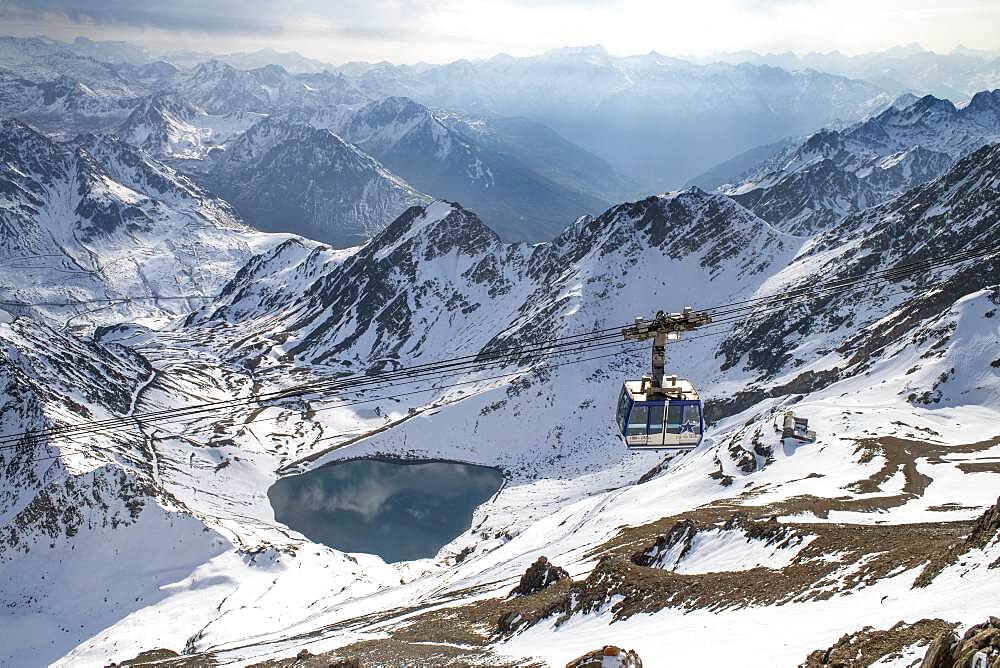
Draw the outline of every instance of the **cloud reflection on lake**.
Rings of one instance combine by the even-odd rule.
[[[372,460],[357,460],[325,466],[304,474],[279,480],[268,492],[276,519],[315,541],[344,551],[375,553],[390,562],[430,557],[469,527],[474,509],[499,489],[503,477],[495,469],[452,462],[392,462]]]

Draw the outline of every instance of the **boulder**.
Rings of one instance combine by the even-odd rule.
[[[569,574],[563,569],[548,562],[547,557],[541,556],[526,570],[517,586],[510,592],[510,596],[526,596],[542,590],[561,580],[570,578]]]
[[[960,639],[954,631],[943,632],[930,646],[919,668],[979,668],[979,666],[1000,666],[1000,618],[991,616],[987,621],[970,627]],[[978,655],[986,658],[986,663],[974,664],[974,658]]]
[[[612,645],[608,645],[588,653],[566,664],[566,668],[642,668],[642,662],[638,655],[632,650],[625,650]]]

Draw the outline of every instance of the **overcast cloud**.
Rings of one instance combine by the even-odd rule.
[[[797,52],[839,50],[850,53],[878,50],[913,41],[943,53],[958,45],[992,50],[1000,47],[1000,3],[995,0],[723,0],[487,0],[463,3],[453,0],[285,0],[172,0],[166,3],[117,0],[0,0],[0,16],[6,33],[69,39],[80,34],[95,39],[125,39],[158,50],[190,49],[223,52],[273,47],[336,63],[351,60],[390,60],[396,62],[440,62],[463,58],[488,57],[500,52],[526,56],[560,46],[600,43],[616,54],[644,53],[652,50],[674,55],[746,49]]]

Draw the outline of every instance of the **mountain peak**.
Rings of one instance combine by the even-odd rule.
[[[585,56],[608,57],[610,54],[603,45],[597,44],[592,45],[572,46],[558,48],[547,51],[545,55],[550,56]]]
[[[922,45],[917,42],[911,42],[907,44],[895,46],[884,51],[883,54],[890,57],[901,58],[928,52]]]
[[[1000,88],[993,90],[985,90],[976,93],[965,108],[966,110],[975,112],[990,111],[1000,111]]]
[[[411,116],[430,112],[427,108],[408,97],[404,96],[390,96],[372,102],[366,108],[374,113],[383,114],[390,116]]]
[[[898,96],[891,104],[889,109],[902,110],[907,108],[918,102],[920,98],[911,92],[907,92]]]
[[[431,259],[445,255],[455,249],[467,255],[475,254],[486,247],[500,245],[500,237],[473,213],[465,209],[459,204],[442,200],[436,200],[427,205],[410,207],[371,240],[368,247],[379,257],[384,257],[408,242],[413,242],[424,249],[424,259]]]
[[[892,125],[897,124],[910,125],[914,123],[931,120],[937,117],[955,115],[958,111],[954,104],[949,100],[940,98],[930,94],[920,97],[912,96],[914,100],[910,104],[906,104],[911,96],[904,94],[896,99],[899,104],[895,102],[874,118],[859,125],[862,130],[871,124]]]
[[[18,120],[11,118],[1,118],[0,123],[0,170],[5,162],[13,164],[19,161],[24,161],[33,165],[37,169],[44,171],[39,165],[62,152],[61,146],[55,143],[28,125]]]
[[[263,75],[269,78],[273,78],[275,79],[288,76],[287,70],[280,64],[271,63],[255,69],[254,71]]]
[[[929,111],[933,111],[949,113],[953,113],[958,110],[950,100],[938,98],[933,95],[929,94],[919,99],[915,104],[909,109],[917,113],[921,113]]]
[[[361,245],[407,208],[431,199],[385,168],[374,158],[330,130],[270,116],[258,122],[228,145],[211,171],[214,188],[230,200],[250,224],[267,231],[290,231],[343,248]]]

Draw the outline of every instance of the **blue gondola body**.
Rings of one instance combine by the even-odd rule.
[[[686,451],[694,449],[701,443],[704,430],[703,406],[694,389],[686,380],[675,381],[675,397],[649,396],[642,391],[645,387],[642,381],[625,381],[620,395],[616,413],[616,418],[619,434],[626,447],[637,450],[673,450]]]
[[[636,318],[633,324],[622,329],[623,339],[633,341],[652,341],[650,374],[638,380],[625,380],[616,411],[616,420],[619,434],[627,448],[635,450],[659,450],[686,451],[694,449],[701,443],[704,430],[703,406],[697,391],[689,381],[665,373],[666,345],[669,341],[678,339],[682,333],[694,330],[713,321],[708,311],[695,311],[687,305],[681,312],[673,313],[658,311],[653,319]]]

